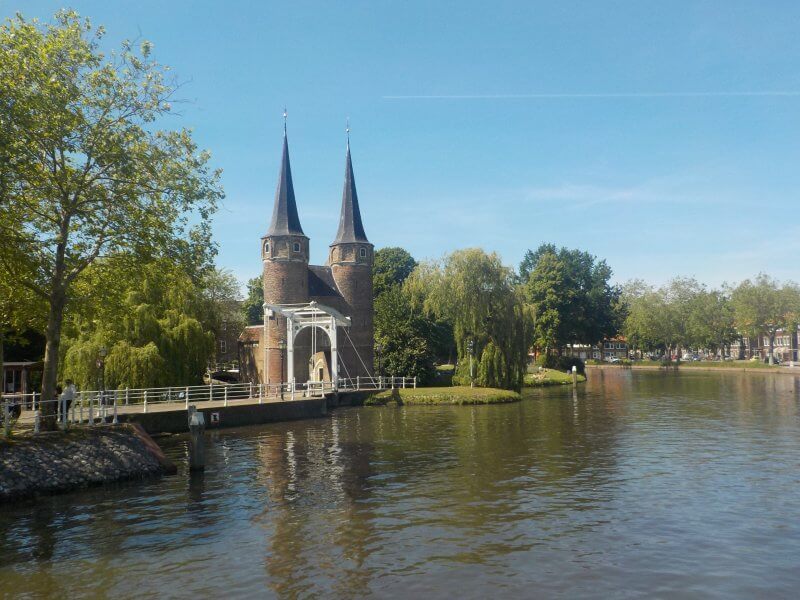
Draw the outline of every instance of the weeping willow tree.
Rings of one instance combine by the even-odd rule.
[[[519,389],[522,385],[532,333],[532,315],[516,285],[513,271],[503,265],[497,253],[487,254],[482,249],[473,248],[453,252],[437,263],[422,263],[407,280],[406,287],[417,306],[428,313],[452,321],[459,360],[455,380],[461,384],[470,382],[470,355],[477,364],[476,383],[481,386]]]
[[[214,351],[214,324],[219,319],[216,308],[208,303],[203,276],[193,276],[174,261],[161,259],[143,264],[131,264],[127,257],[121,256],[91,267],[87,272],[86,281],[80,281],[77,290],[87,289],[87,298],[94,298],[93,302],[81,303],[82,310],[70,316],[64,341],[61,378],[72,378],[80,389],[94,389],[101,379],[97,361],[103,346],[109,353],[105,361],[105,387],[110,388],[133,388],[200,384]]]

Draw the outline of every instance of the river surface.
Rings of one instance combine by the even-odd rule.
[[[0,506],[0,597],[338,597],[468,598],[563,597],[797,598],[800,587],[800,377],[730,373],[669,373],[594,369],[585,386],[528,391],[520,404],[474,407],[387,407],[338,409],[328,418],[214,432],[209,435],[205,475],[188,476],[185,439],[160,440],[167,454],[179,464],[180,475],[38,499],[25,506]]]

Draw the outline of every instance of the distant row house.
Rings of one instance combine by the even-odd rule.
[[[616,337],[604,340],[602,343],[594,345],[582,344],[573,344],[566,349],[567,354],[585,360],[589,359],[600,360],[608,360],[614,358],[623,359],[627,359],[629,349],[627,341],[624,336],[616,336]]]
[[[766,336],[744,337],[731,344],[730,353],[732,357],[748,359],[755,358],[767,359],[769,355],[769,338]],[[798,350],[798,337],[800,337],[800,325],[794,333],[789,329],[778,329],[775,336],[773,348],[773,355],[782,362],[798,361],[800,357]]]

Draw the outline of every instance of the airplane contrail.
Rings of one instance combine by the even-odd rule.
[[[774,90],[770,91],[718,92],[647,92],[625,93],[544,93],[522,94],[475,94],[453,95],[383,95],[382,100],[471,100],[494,99],[506,100],[523,99],[591,99],[638,98],[680,98],[703,97],[795,97],[800,96],[800,91],[787,91]]]

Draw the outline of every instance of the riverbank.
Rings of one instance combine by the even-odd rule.
[[[561,371],[550,369],[543,369],[539,372],[526,374],[524,377],[524,385],[527,387],[543,387],[557,385],[566,385],[572,383],[572,377],[571,373],[566,373]],[[580,384],[586,381],[586,376],[578,373],[577,380]]]
[[[175,468],[141,427],[132,425],[106,426],[89,429],[74,429],[68,432],[43,433],[36,436],[24,436],[0,441],[0,503],[40,494],[52,494],[107,483],[155,476],[174,472]]]
[[[647,364],[586,364],[586,369],[595,369],[600,370],[609,369],[623,369],[646,370],[650,371],[667,370],[677,371],[681,370],[696,371],[741,372],[800,376],[800,366],[796,367],[769,366],[756,364],[751,366],[746,363],[728,363],[710,364],[682,362],[678,364],[663,365],[659,363]]]
[[[381,406],[392,402],[407,405],[466,405],[507,403],[521,401],[521,396],[517,393],[512,391],[490,388],[457,386],[449,387],[410,388],[387,390],[372,394],[364,400],[364,406]]]

